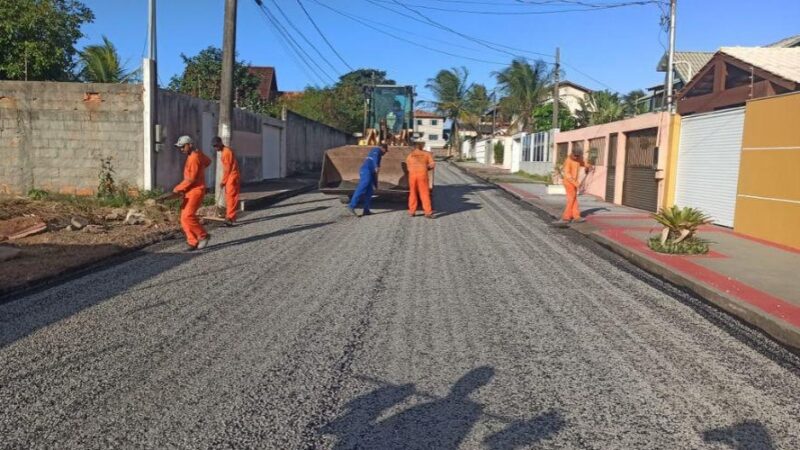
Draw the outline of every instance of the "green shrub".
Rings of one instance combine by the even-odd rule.
[[[494,154],[494,160],[495,164],[503,164],[504,156],[504,145],[502,141],[499,141],[494,144],[493,150]]]
[[[29,190],[27,194],[28,198],[29,198],[33,200],[41,200],[46,199],[49,195],[50,194],[46,191],[34,188]]]
[[[692,237],[676,243],[668,240],[665,244],[662,244],[659,236],[653,236],[648,241],[648,247],[655,252],[670,254],[682,254],[691,255],[706,254],[709,250],[709,246],[710,242],[696,237]]]

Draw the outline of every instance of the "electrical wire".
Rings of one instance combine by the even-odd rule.
[[[260,8],[282,36],[289,41],[290,45],[305,56],[304,60],[302,56],[298,55],[307,65],[311,64],[319,70],[314,70],[315,73],[320,74],[321,73],[324,77],[319,78],[323,80],[323,84],[325,84],[324,78],[327,78],[330,82],[335,83],[335,79],[313,58],[308,53],[294,38],[289,32],[266,6],[259,4]]]
[[[325,42],[334,54],[338,57],[340,61],[352,71],[356,70],[342,57],[342,56],[331,43],[327,38],[308,11],[305,7],[301,0],[296,0],[308,19]]]
[[[406,7],[411,7],[420,8],[428,10],[443,11],[450,13],[490,15],[545,15],[575,12],[579,12],[596,11],[631,6],[642,6],[654,3],[653,1],[641,1],[639,2],[632,2],[602,5],[596,5],[584,4],[579,8],[541,11],[507,11],[485,10],[470,10],[458,9],[450,7],[441,7],[419,4],[403,3],[402,5]],[[384,3],[390,3],[390,0],[375,0]],[[528,6],[533,4],[522,3],[517,6]],[[503,5],[507,7],[513,5]]]
[[[278,38],[278,42],[282,45],[287,54],[294,58],[295,62],[312,82],[318,87],[320,86],[319,81],[323,85],[327,84],[324,77],[319,74],[310,63],[306,60],[298,49],[294,47],[288,37],[283,34],[272,16],[265,11],[260,3],[256,1],[262,13],[262,18],[270,31]]]
[[[310,0],[340,15],[363,25],[378,32],[389,36],[401,41],[438,53],[462,59],[489,64],[500,65],[506,65],[506,63],[481,59],[468,56],[456,54],[418,43],[381,29],[372,25],[368,22],[351,15],[338,10],[317,0]]]
[[[281,15],[289,25],[315,52],[333,71],[337,75],[341,76],[341,73],[333,65],[305,35],[302,31],[298,29],[285,13],[276,0],[272,0],[275,7]]]

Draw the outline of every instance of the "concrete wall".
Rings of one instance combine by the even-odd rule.
[[[33,188],[76,194],[92,194],[97,188],[102,158],[111,156],[117,182],[123,182],[136,186],[143,183],[143,143],[142,124],[143,118],[142,85],[0,81],[0,192],[24,193]]]
[[[658,173],[662,178],[659,182],[658,207],[662,207],[665,194],[663,175],[668,164],[670,128],[670,117],[667,112],[648,113],[615,122],[563,132],[556,133],[555,140],[556,144],[563,143],[570,143],[568,152],[572,152],[572,144],[577,141],[582,141],[584,150],[589,150],[589,140],[602,137],[606,137],[606,148],[610,140],[610,134],[617,133],[616,174],[614,190],[614,203],[621,205],[625,173],[626,143],[626,133],[643,129],[656,128],[660,129],[658,141],[659,152],[657,165]],[[592,174],[585,180],[586,193],[604,198],[606,189],[606,177],[609,151],[607,147],[604,153],[597,158],[604,163],[597,166]],[[553,153],[550,158],[555,161],[557,156]]]
[[[214,179],[216,156],[210,144],[213,137],[218,134],[219,107],[218,103],[168,91],[160,91],[157,100],[158,122],[163,128],[163,142],[156,157],[156,172],[155,185],[165,189],[170,189],[181,181],[185,158],[173,145],[181,135],[190,135],[195,141],[197,146],[215,162],[206,172],[207,185],[211,187]],[[282,121],[243,110],[234,109],[231,145],[235,152],[243,176],[241,181],[246,182],[262,181],[262,160],[267,152],[283,152],[282,148],[264,148],[261,135],[263,126],[271,126],[283,129],[284,125]]]
[[[749,101],[746,106],[741,158],[735,214],[734,231],[800,249],[800,176],[796,175],[800,163],[800,92],[768,98]]]
[[[324,153],[328,149],[345,145],[357,144],[357,139],[353,135],[307,118],[291,111],[286,111],[286,145],[287,169],[288,173],[319,172],[321,169]]]

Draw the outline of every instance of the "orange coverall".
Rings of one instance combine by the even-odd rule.
[[[197,246],[199,240],[203,239],[209,235],[200,223],[196,214],[202,203],[206,190],[205,177],[204,170],[211,164],[211,160],[198,149],[189,154],[185,163],[183,181],[174,188],[173,192],[183,194],[183,199],[180,216],[182,228],[186,236],[188,244],[193,247]]]
[[[223,171],[222,180],[222,184],[225,188],[226,210],[226,219],[235,222],[239,200],[240,186],[240,174],[237,160],[236,159],[233,150],[226,146],[221,151],[221,158]]]
[[[432,210],[429,187],[428,170],[435,168],[435,163],[430,153],[422,150],[417,150],[411,152],[407,158],[406,162],[408,171],[409,187],[409,197],[408,202],[409,210],[409,214],[413,216],[416,212],[420,198],[425,216],[431,216]]]
[[[567,221],[573,220],[581,218],[578,201],[579,175],[580,167],[588,167],[586,163],[582,158],[576,160],[570,155],[563,164],[562,175],[562,182],[565,187],[566,193],[566,206],[562,216],[562,220]]]

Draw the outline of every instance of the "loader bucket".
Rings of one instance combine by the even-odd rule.
[[[319,184],[320,191],[327,194],[340,195],[349,195],[353,193],[359,181],[359,171],[372,146],[362,146],[350,145],[334,148],[326,151],[324,156]],[[390,147],[389,151],[382,157],[381,166],[379,173],[377,195],[405,195],[409,192],[408,178],[405,161],[413,148],[406,146]],[[429,176],[431,188],[433,184],[433,172]]]

